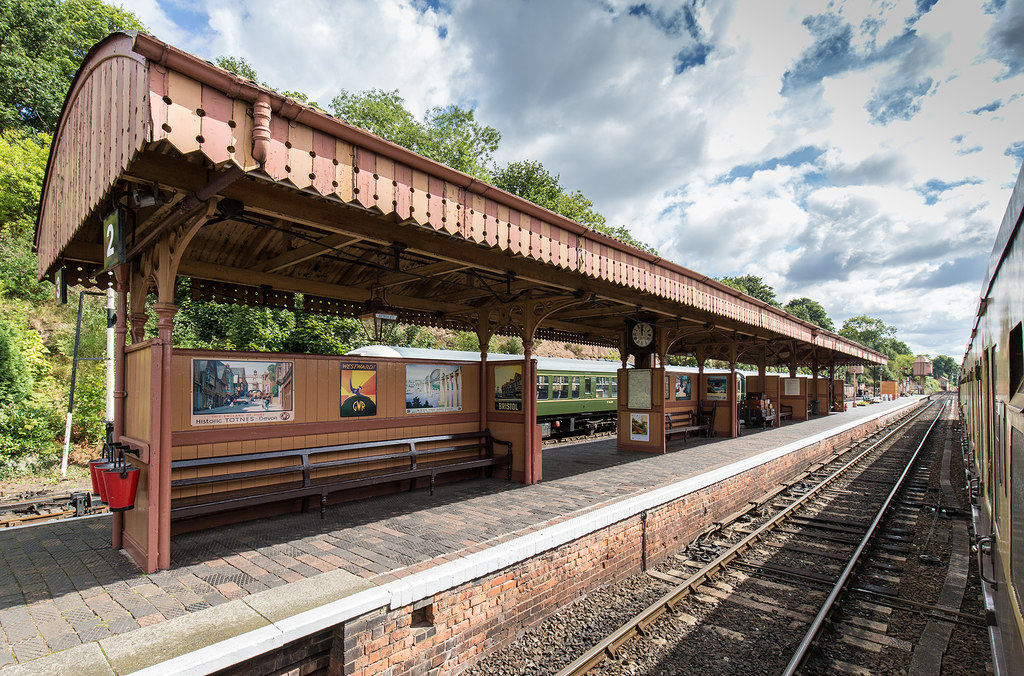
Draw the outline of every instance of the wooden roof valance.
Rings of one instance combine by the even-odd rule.
[[[248,81],[145,34],[116,33],[97,45],[86,59],[70,90],[51,151],[36,230],[39,278],[51,277],[62,267],[72,283],[93,284],[103,267],[101,219],[119,206],[127,215],[127,259],[137,265],[155,243],[186,223],[198,224],[174,251],[175,274],[219,285],[217,293],[231,295],[226,286],[272,289],[279,307],[293,292],[317,299],[317,306],[345,312],[377,299],[404,310],[406,318],[436,325],[469,325],[483,320],[493,329],[530,323],[543,335],[616,346],[626,318],[643,316],[657,323],[678,350],[728,343],[766,351],[786,360],[795,352],[841,363],[885,363],[885,357],[681,266],[628,245]],[[240,294],[250,300],[266,296],[243,289]]]

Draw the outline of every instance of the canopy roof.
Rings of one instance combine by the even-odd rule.
[[[886,363],[884,355],[822,329],[684,267],[632,247],[237,76],[144,34],[115,33],[92,49],[71,87],[51,150],[36,233],[40,278],[51,277],[62,267],[70,284],[106,284],[102,219],[119,208],[125,213],[126,260],[138,282],[167,300],[177,277],[189,277],[193,297],[272,307],[294,307],[298,293],[306,311],[357,316],[372,308],[389,307],[405,322],[621,347],[628,321],[642,319],[658,326],[660,351],[751,362],[817,364]]]

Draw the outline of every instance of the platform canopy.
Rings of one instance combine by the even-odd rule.
[[[40,279],[63,274],[68,284],[108,285],[114,273],[129,274],[133,308],[153,290],[162,303],[172,303],[177,279],[187,276],[193,297],[269,307],[302,307],[308,312],[356,316],[375,310],[396,314],[401,322],[474,330],[483,338],[499,333],[623,348],[630,324],[641,320],[656,327],[656,354],[691,354],[751,363],[812,365],[885,363],[886,356],[820,328],[672,262],[641,251],[235,75],[144,34],[115,33],[96,46],[87,57],[68,95],[51,151],[36,232]]]

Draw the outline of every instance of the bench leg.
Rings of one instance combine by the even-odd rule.
[[[326,509],[327,501],[327,496],[326,492],[320,494],[320,518],[323,519],[325,518]]]
[[[429,493],[431,496],[434,494],[435,480],[435,474],[432,472],[429,477]]]
[[[309,506],[309,496],[303,496],[301,504],[301,512],[304,513],[308,512]]]

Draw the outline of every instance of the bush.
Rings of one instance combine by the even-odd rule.
[[[60,461],[64,422],[62,411],[52,402],[36,397],[30,397],[15,405],[7,403],[0,405],[0,478],[7,478],[19,475],[40,473],[49,469]]]

